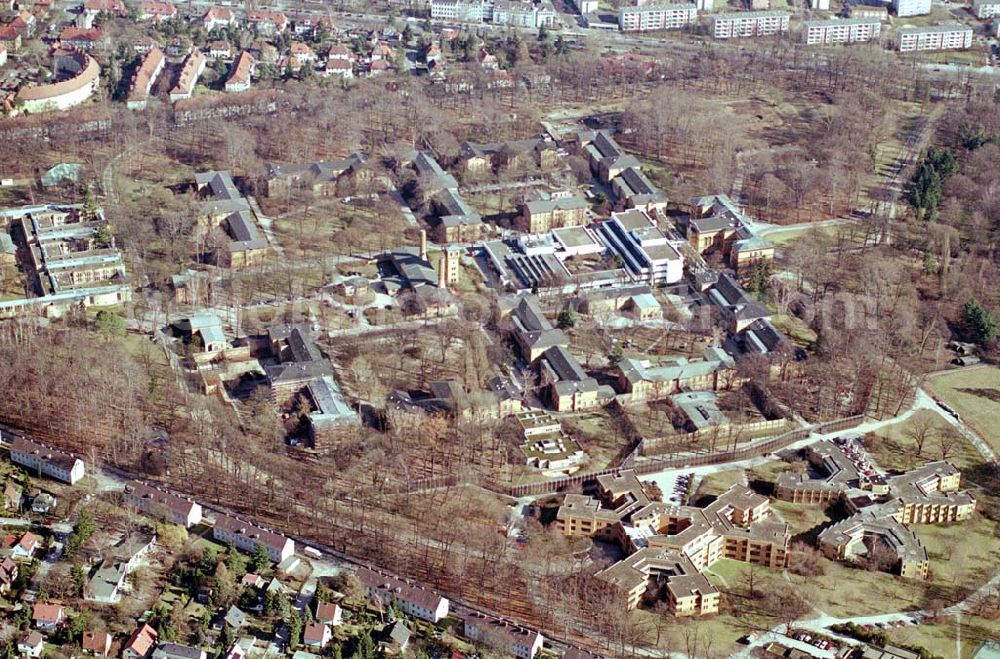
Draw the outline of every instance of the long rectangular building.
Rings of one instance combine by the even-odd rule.
[[[903,28],[899,30],[897,44],[900,52],[967,49],[972,45],[973,33],[972,29],[959,24],[951,24],[926,27]]]
[[[370,598],[380,600],[383,605],[390,604],[397,606],[405,613],[420,619],[435,623],[446,617],[449,611],[449,600],[431,590],[384,573],[362,567],[357,570],[357,578],[367,590]]]
[[[973,0],[972,9],[975,16],[980,19],[988,19],[996,16],[1000,16],[1000,1],[996,0]]]
[[[85,466],[82,460],[70,453],[51,448],[41,443],[18,437],[12,442],[10,452],[12,461],[38,473],[73,485],[85,475]]]
[[[786,12],[776,11],[757,11],[752,12],[720,13],[712,17],[713,37],[719,39],[766,36],[789,32],[790,14]]]
[[[684,3],[682,4],[656,4],[640,6],[622,6],[619,10],[619,27],[623,32],[632,31],[653,31],[673,29],[677,29],[697,23],[697,5]]]
[[[131,481],[126,484],[124,496],[126,503],[151,516],[169,520],[186,528],[190,528],[200,522],[202,518],[202,509],[201,505],[188,498],[146,484],[139,481]]]
[[[851,19],[836,19],[805,22],[803,26],[803,40],[807,45],[828,44],[845,44],[877,40],[881,33],[881,24],[879,20],[868,18],[853,18]]]
[[[232,543],[236,548],[248,552],[255,552],[258,545],[263,545],[268,555],[269,559],[277,563],[294,554],[295,546],[294,541],[285,536],[258,526],[240,519],[219,514],[213,528],[213,538],[225,544]]]

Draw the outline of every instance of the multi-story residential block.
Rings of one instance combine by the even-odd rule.
[[[1000,16],[1000,1],[996,0],[973,0],[972,5],[972,10],[975,16],[980,19],[988,19],[996,16]]]
[[[577,10],[582,15],[590,14],[597,11],[599,7],[598,0],[571,0],[572,3]]]
[[[12,441],[10,451],[12,461],[27,468],[38,472],[44,475],[73,485],[85,475],[85,466],[82,460],[70,453],[51,448],[43,444],[19,436]]]
[[[888,20],[888,9],[883,6],[876,6],[856,4],[848,5],[848,16],[853,19],[875,19],[881,22]]]
[[[145,109],[149,95],[155,82],[165,65],[165,57],[163,51],[155,47],[146,53],[142,62],[135,72],[129,91],[126,104],[129,109],[138,110]]]
[[[207,62],[205,55],[201,50],[195,49],[188,54],[183,63],[176,83],[169,93],[169,97],[172,102],[189,98],[191,97],[198,80],[206,68]]]
[[[904,17],[928,14],[931,12],[932,0],[892,0],[891,5],[894,12],[900,17]]]
[[[377,599],[386,605],[398,606],[404,613],[435,624],[448,615],[450,603],[448,599],[431,590],[384,573],[362,567],[357,570],[358,579],[367,590],[370,599]]]
[[[697,23],[697,5],[684,3],[682,4],[648,4],[641,6],[622,6],[619,10],[619,28],[623,31],[653,31],[673,29],[677,29]]]
[[[803,24],[803,38],[806,45],[827,44],[845,44],[877,40],[881,33],[881,22],[875,19],[850,18],[852,19],[836,19],[816,21],[808,21]]]
[[[251,86],[251,79],[255,68],[256,62],[250,53],[246,51],[242,51],[232,66],[228,77],[225,83],[225,91],[235,93],[249,90]]]
[[[998,18],[993,21],[991,28],[991,34],[995,37],[1000,37],[1000,18]]]
[[[778,11],[759,11],[757,12],[722,13],[712,16],[712,29],[713,37],[717,39],[769,36],[789,32],[790,13]]]
[[[811,9],[823,11],[829,11],[830,8],[830,4],[829,0],[809,0],[809,4]]]
[[[901,28],[898,33],[897,42],[898,51],[902,52],[967,49],[972,45],[973,33],[972,29],[960,24],[951,24],[926,27]]]
[[[225,544],[231,543],[237,548],[247,552],[255,552],[258,545],[262,545],[266,551],[270,560],[279,563],[295,553],[295,542],[285,536],[234,517],[219,514],[217,518],[213,530],[213,538]]]
[[[202,518],[202,506],[192,500],[158,488],[136,481],[131,481],[125,485],[125,502],[135,507],[148,515],[159,518],[167,519],[176,524],[189,528],[199,523]]]
[[[443,20],[470,22],[481,22],[486,18],[492,16],[492,4],[488,5],[481,0],[430,0],[431,18]]]
[[[476,642],[488,645],[506,656],[512,656],[521,659],[533,659],[543,646],[544,638],[539,632],[475,612],[463,616],[464,628],[464,636]]]

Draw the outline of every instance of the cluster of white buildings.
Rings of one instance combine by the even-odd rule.
[[[892,0],[892,8],[898,17],[905,17],[929,14],[931,10],[932,0]]]

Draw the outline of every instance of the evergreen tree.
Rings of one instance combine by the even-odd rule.
[[[270,560],[265,547],[262,543],[257,543],[255,550],[250,562],[250,567],[254,573],[260,573],[270,565]]]
[[[963,332],[967,340],[983,345],[992,342],[1000,331],[1000,324],[995,313],[986,309],[977,299],[973,298],[964,303],[962,314],[962,322]]]

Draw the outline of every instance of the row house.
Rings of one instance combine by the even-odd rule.
[[[477,612],[473,612],[463,616],[464,630],[464,636],[475,642],[487,645],[500,652],[505,656],[512,656],[521,659],[533,659],[543,647],[544,637],[538,632],[512,623]]]
[[[135,110],[141,110],[145,108],[154,83],[163,69],[165,62],[165,56],[159,48],[152,48],[144,57],[142,62],[136,71],[129,90],[126,102],[128,109]]]
[[[200,50],[194,49],[186,58],[183,63],[177,82],[169,94],[170,102],[191,98],[193,92],[198,80],[206,68],[207,62],[205,55]]]
[[[140,3],[137,16],[140,21],[146,21],[161,22],[177,18],[177,10],[174,4],[152,0],[147,0]]]
[[[51,448],[45,445],[19,436],[11,444],[10,453],[12,461],[29,469],[63,482],[73,485],[85,475],[85,467],[82,460],[70,453]]]
[[[201,505],[188,498],[136,481],[131,481],[125,485],[125,500],[126,504],[133,506],[150,516],[168,520],[176,524],[189,528],[199,523],[202,518],[202,509]]]
[[[367,590],[369,598],[380,601],[384,605],[390,604],[397,607],[407,614],[422,620],[437,623],[448,615],[450,603],[448,599],[431,590],[387,574],[362,567],[357,570],[358,579]]]
[[[60,32],[59,36],[59,40],[62,45],[73,47],[88,51],[107,48],[109,40],[101,29],[97,28],[87,28],[67,27]]]
[[[255,552],[258,545],[263,546],[270,560],[279,563],[295,553],[295,542],[285,536],[234,517],[219,514],[213,527],[213,538],[225,544],[231,543],[237,548],[247,552]]]

